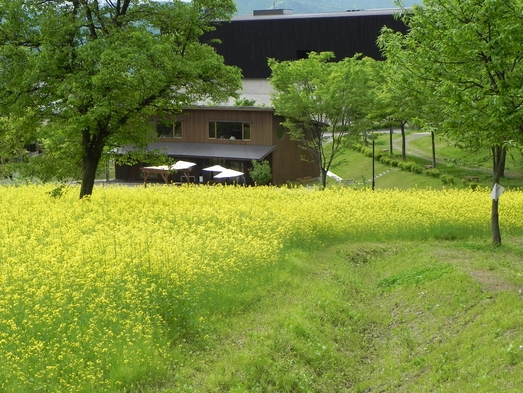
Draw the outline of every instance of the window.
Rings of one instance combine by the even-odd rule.
[[[251,124],[246,122],[220,122],[216,121],[214,122],[209,122],[209,139],[218,139],[241,140],[251,140]]]
[[[159,138],[182,138],[183,136],[182,122],[180,121],[171,122],[161,121],[156,121],[156,133]]]
[[[280,123],[277,128],[276,133],[278,139],[280,140],[284,139],[285,135],[285,127]]]
[[[183,136],[182,126],[182,122],[180,121],[176,121],[173,126],[174,128],[174,138],[182,138]]]

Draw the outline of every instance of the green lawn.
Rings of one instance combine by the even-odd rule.
[[[450,145],[445,140],[437,139],[436,146],[436,169],[442,174],[454,177],[454,187],[462,188],[470,186],[470,182],[464,181],[465,177],[474,176],[479,178],[478,184],[487,187],[492,187],[491,161],[487,151],[473,152],[464,151]],[[394,168],[375,161],[375,188],[397,188],[401,189],[416,188],[424,188],[441,189],[447,187],[440,179],[422,174],[415,174]],[[334,160],[331,171],[344,179],[350,179],[361,185],[371,186],[372,174],[372,159],[350,149],[344,149],[338,157]],[[429,134],[418,134],[410,131],[407,135],[407,160],[415,162],[423,168],[432,164],[431,139]],[[519,152],[510,152],[507,159],[506,174],[502,181],[503,186],[509,188],[518,188],[523,187],[523,159]],[[376,133],[375,152],[380,154],[383,149],[389,149],[389,135],[385,133]],[[400,154],[401,138],[400,134],[394,134],[393,140],[395,147],[392,153],[401,161]],[[330,182],[331,186],[335,184],[334,180]]]
[[[398,243],[391,240],[390,244],[350,243],[334,245],[310,252],[297,250],[275,270],[268,272],[265,280],[256,280],[256,287],[234,295],[227,301],[229,312],[215,311],[209,320],[209,329],[193,341],[187,341],[176,349],[178,357],[173,369],[173,379],[159,391],[168,392],[473,392],[522,392],[523,354],[521,299],[523,284],[523,243],[515,239],[508,241],[502,253],[481,241]]]

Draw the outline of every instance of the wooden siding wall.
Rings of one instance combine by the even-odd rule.
[[[187,109],[184,114],[177,115],[177,119],[183,121],[183,138],[161,138],[165,142],[187,142],[200,143],[204,142],[234,144],[276,146],[276,150],[266,158],[270,163],[273,176],[272,184],[283,184],[301,177],[311,176],[315,177],[319,175],[319,170],[317,164],[311,160],[308,152],[300,147],[298,142],[291,140],[286,133],[280,140],[277,130],[283,118],[274,115],[272,110],[230,109],[225,110],[205,108],[198,109]],[[208,121],[239,121],[251,123],[251,141],[208,139]],[[144,164],[137,164],[133,166],[116,166],[116,178],[129,181],[137,181],[143,178],[140,169]],[[195,176],[199,175],[202,167],[207,161],[203,159],[197,159],[198,165],[193,172]],[[248,170],[251,166],[250,162],[246,162],[244,169],[249,182]],[[180,181],[180,174],[169,177],[171,181]],[[305,157],[309,160],[305,161],[301,157]],[[155,179],[154,175],[151,180]]]
[[[216,30],[203,36],[201,41],[206,42],[217,38],[221,40],[221,44],[214,44],[216,51],[224,57],[226,64],[236,66],[242,69],[244,78],[266,78],[270,76],[270,70],[267,64],[267,58],[274,58],[280,61],[297,59],[307,51],[331,51],[335,53],[337,60],[353,56],[358,53],[377,59],[383,59],[376,42],[383,25],[398,31],[406,32],[406,25],[400,20],[395,19],[393,15],[376,15],[354,16],[349,15],[337,17],[326,17],[266,19],[234,21],[218,25]]]
[[[284,184],[288,181],[294,180],[298,178],[309,176],[315,177],[319,176],[319,168],[317,163],[312,161],[312,158],[308,151],[302,148],[298,142],[291,140],[287,132],[281,140],[276,136],[276,131],[280,123],[283,119],[275,116],[274,121],[274,137],[277,148],[272,155],[272,162],[271,166],[273,175],[273,184]],[[302,157],[306,159],[304,161]]]
[[[177,116],[178,120],[182,121],[183,137],[174,139],[168,138],[174,142],[225,143],[263,145],[274,145],[272,127],[273,111],[264,111],[235,110],[229,108],[228,110],[198,109],[186,109],[184,113]],[[219,121],[246,122],[251,124],[251,140],[235,140],[233,141],[208,138],[208,123],[211,121]]]

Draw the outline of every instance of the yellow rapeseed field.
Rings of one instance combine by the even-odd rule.
[[[161,377],[169,360],[169,347],[190,328],[189,316],[197,315],[196,301],[202,293],[212,291],[215,286],[234,285],[239,276],[279,262],[288,247],[319,247],[328,242],[369,240],[389,242],[404,239],[490,237],[490,190],[447,190],[375,191],[334,188],[323,191],[301,188],[245,187],[97,187],[92,197],[78,201],[76,188],[58,199],[48,195],[54,186],[0,187],[0,267],[0,391],[11,392],[49,391],[54,392],[94,392],[131,390],[142,381]],[[500,200],[500,218],[503,235],[517,236],[523,234],[523,191],[505,191]]]

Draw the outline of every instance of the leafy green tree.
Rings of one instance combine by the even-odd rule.
[[[408,122],[411,122],[420,115],[421,109],[419,98],[420,92],[410,82],[409,75],[402,68],[390,61],[378,62],[380,72],[376,74],[379,80],[375,88],[374,103],[370,116],[374,119],[382,121],[385,120],[391,122],[389,144],[389,151],[391,155],[393,151],[392,144],[392,137],[394,124],[399,126],[401,134],[401,155],[403,160],[406,161],[406,131],[405,127]]]
[[[287,128],[291,139],[300,141],[309,152],[319,167],[323,186],[326,187],[327,174],[334,159],[339,152],[344,137],[359,130],[359,126],[365,121],[371,102],[371,91],[368,87],[372,79],[375,61],[369,58],[362,58],[358,55],[335,62],[331,61],[334,57],[333,52],[311,53],[306,59],[279,62],[269,58],[269,65],[272,71],[270,82],[275,90],[272,100],[276,113],[286,118],[283,125]]]
[[[256,185],[265,185],[269,184],[272,178],[271,170],[269,162],[266,160],[259,162],[255,160],[252,160],[252,168],[249,172],[250,177],[251,177]]]
[[[425,92],[424,115],[426,121],[437,126],[442,133],[462,145],[488,147],[493,153],[493,183],[499,183],[503,173],[506,153],[509,146],[520,144],[523,137],[523,57],[520,52],[523,42],[523,25],[520,18],[523,13],[523,2],[516,0],[425,0],[423,6],[416,6],[403,17],[410,31],[405,35],[385,29],[380,39],[388,59],[409,71],[411,83]],[[498,200],[492,199],[492,235],[494,245],[502,244],[499,225]]]
[[[43,176],[81,177],[80,197],[91,194],[98,166],[104,151],[126,144],[144,147],[153,135],[147,124],[148,117],[179,111],[182,106],[207,99],[217,102],[226,100],[241,87],[239,70],[226,65],[210,46],[199,43],[199,37],[211,28],[211,21],[229,19],[235,9],[234,0],[203,0],[158,2],[147,0],[0,0],[0,109],[10,122],[10,127],[0,132],[16,132],[20,144],[38,140],[42,145],[44,154],[38,157],[35,174]]]

